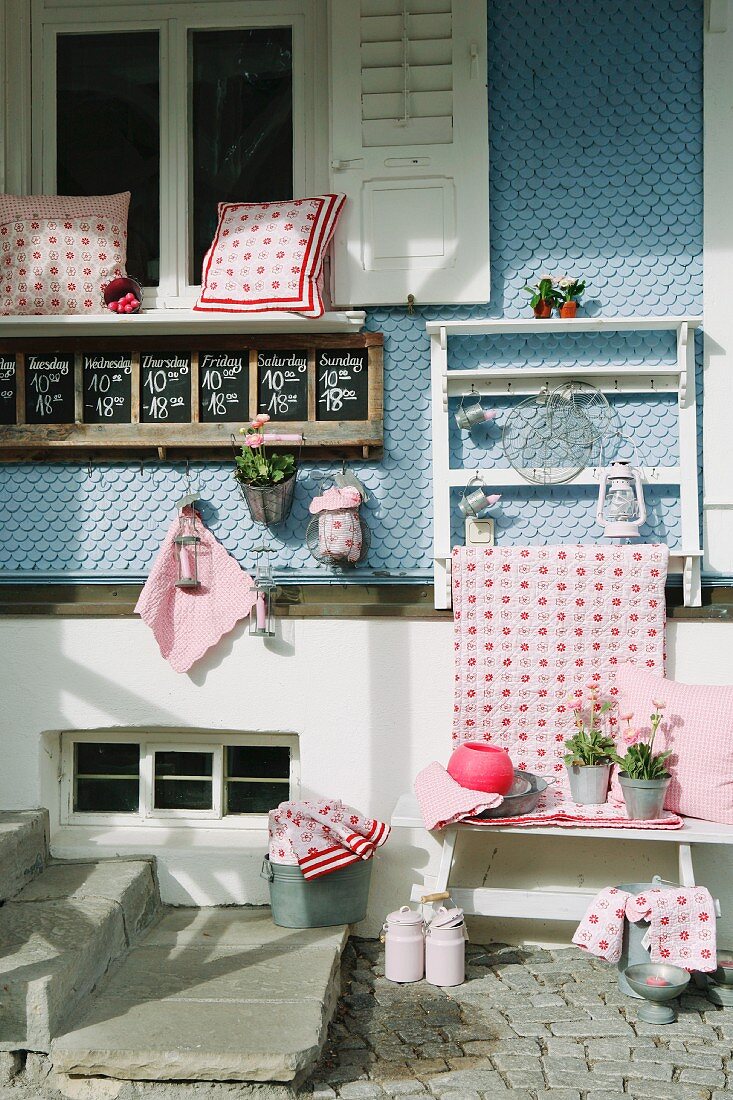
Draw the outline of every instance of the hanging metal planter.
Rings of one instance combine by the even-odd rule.
[[[259,486],[239,482],[240,489],[254,522],[269,526],[273,526],[283,522],[288,518],[292,507],[297,474],[297,469],[292,475],[275,485]]]

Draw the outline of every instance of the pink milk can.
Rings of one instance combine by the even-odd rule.
[[[463,911],[459,908],[447,909],[441,906],[427,929],[426,940],[426,964],[425,975],[428,982],[436,986],[454,986],[462,984],[465,979],[465,941],[467,937]]]
[[[421,915],[406,906],[387,915],[383,928],[385,947],[385,977],[392,982],[403,983],[415,982],[423,979],[425,967],[425,952],[424,923]]]

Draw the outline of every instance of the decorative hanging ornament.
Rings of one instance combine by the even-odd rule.
[[[459,406],[455,414],[455,421],[459,429],[470,432],[475,426],[493,421],[497,415],[496,410],[486,410],[479,399],[468,405],[464,404],[466,396],[462,396]],[[470,396],[478,396],[472,385]]]
[[[250,612],[249,634],[252,636],[271,637],[275,635],[275,630],[273,600],[276,583],[273,577],[268,554],[274,551],[272,547],[263,544],[253,549],[258,556],[254,581],[256,593],[256,598]]]
[[[174,540],[177,562],[177,574],[176,587],[186,589],[200,587],[200,581],[198,573],[198,548],[201,542],[201,538],[198,532],[197,521],[197,516],[194,505],[200,498],[200,494],[196,492],[188,492],[176,503],[179,510],[179,528]]]
[[[369,546],[369,528],[358,512],[364,500],[364,489],[354,476],[342,471],[342,475],[336,475],[334,479],[342,484],[328,489],[311,501],[309,511],[312,516],[306,528],[306,543],[311,554],[317,561],[337,565],[355,565],[365,559]]]
[[[465,518],[477,517],[498,503],[501,499],[501,494],[486,494],[483,487],[471,489],[471,485],[475,483],[479,486],[483,485],[480,478],[474,476],[465,488],[458,505],[460,511]]]
[[[596,521],[605,528],[605,536],[612,538],[631,538],[639,536],[639,528],[645,522],[647,515],[640,471],[628,462],[616,461],[602,471]]]

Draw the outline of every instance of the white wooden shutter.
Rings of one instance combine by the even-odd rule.
[[[346,193],[348,200],[336,231],[334,250],[334,301],[341,306],[404,304],[411,293],[417,304],[485,303],[489,297],[488,116],[486,80],[486,0],[330,0],[331,87],[331,182],[333,190]]]

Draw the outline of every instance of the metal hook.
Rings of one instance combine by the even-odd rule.
[[[191,489],[190,461],[186,456],[185,465],[185,472],[187,487],[187,491],[190,495]]]
[[[345,475],[346,471],[346,462],[344,458],[342,458],[342,466],[341,471],[342,475]]]
[[[87,476],[91,481],[92,475],[92,459],[93,458],[89,457],[88,462]]]

